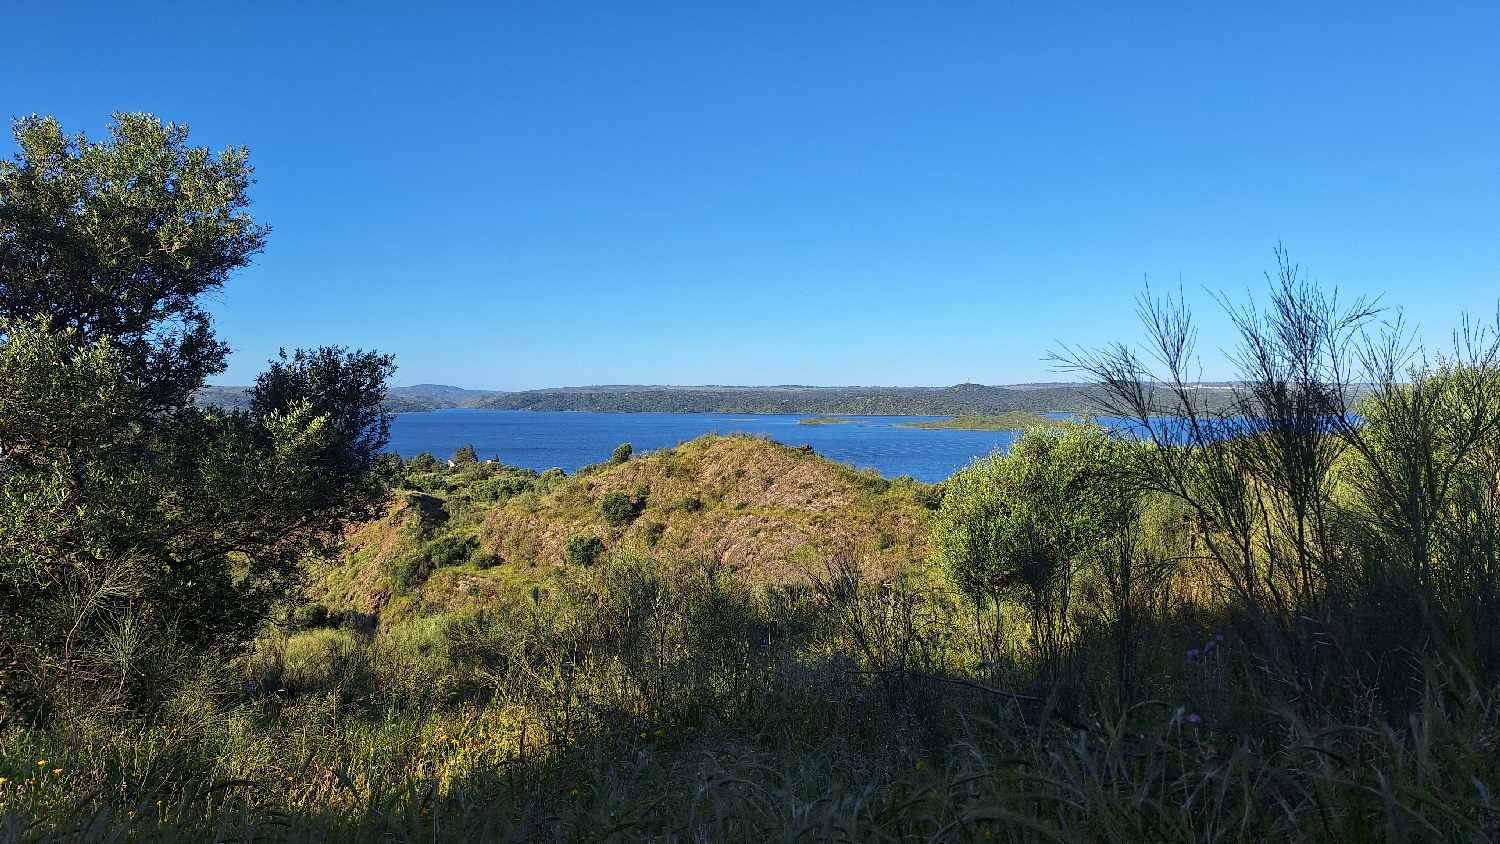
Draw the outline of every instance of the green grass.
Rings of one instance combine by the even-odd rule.
[[[1200,624],[1184,617],[1152,630],[1137,664],[1152,696],[1120,713],[1103,693],[1069,700],[1034,684],[1023,653],[989,667],[976,665],[979,644],[962,608],[930,577],[873,585],[846,577],[802,587],[752,588],[700,564],[619,557],[592,569],[566,573],[543,592],[516,588],[485,613],[434,613],[366,632],[342,627],[267,634],[235,675],[210,666],[175,700],[155,713],[70,712],[44,730],[8,730],[0,755],[0,841],[759,841],[847,839],[917,841],[1487,841],[1496,818],[1489,796],[1500,784],[1494,699],[1433,659],[1417,670],[1427,697],[1400,726],[1367,708],[1309,717],[1287,703],[1278,669],[1235,638],[1210,663],[1183,665],[1183,647],[1204,637]],[[1037,694],[1040,704],[909,673],[878,673],[891,665]],[[1091,639],[1071,656],[1070,669],[1091,673],[1104,645]]]

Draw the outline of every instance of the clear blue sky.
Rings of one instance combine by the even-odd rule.
[[[67,128],[102,136],[111,110],[144,110],[191,126],[196,143],[249,146],[257,171],[255,215],[274,229],[266,253],[229,283],[212,310],[236,354],[220,383],[246,383],[278,347],[332,343],[395,352],[402,383],[440,382],[494,390],[600,383],[933,385],[1059,380],[1042,358],[1060,342],[1088,344],[1137,336],[1131,304],[1143,281],[1188,289],[1259,290],[1278,241],[1322,283],[1386,297],[1439,342],[1465,311],[1493,315],[1500,289],[1500,5],[1484,4],[785,2],[279,3],[10,2],[1,7],[0,102],[10,115],[55,114]]]

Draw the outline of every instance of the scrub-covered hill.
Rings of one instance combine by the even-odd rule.
[[[590,466],[569,477],[555,469],[544,473],[480,463],[450,467],[421,458],[407,462],[387,516],[353,529],[344,562],[322,572],[309,597],[332,610],[395,617],[436,610],[476,609],[544,587],[562,567],[589,565],[605,555],[622,551],[708,566],[751,583],[785,584],[823,573],[832,558],[857,561],[871,578],[884,578],[927,556],[927,519],[941,499],[941,488],[905,478],[886,480],[871,470],[856,471],[810,452],[758,438],[706,436],[668,449]]]

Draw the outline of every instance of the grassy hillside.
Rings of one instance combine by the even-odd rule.
[[[888,579],[927,555],[928,517],[940,501],[941,489],[906,478],[887,480],[872,471],[856,471],[810,452],[757,438],[708,436],[619,463],[600,463],[568,476],[481,463],[461,471],[410,472],[384,518],[355,529],[344,562],[321,572],[310,597],[332,610],[399,618],[432,611],[482,610],[509,593],[548,586],[556,570],[569,565],[567,546],[597,541],[595,557],[628,548],[659,558],[707,562],[748,584],[784,584],[808,580],[808,567],[826,567],[828,549],[862,561],[867,574],[875,580]],[[611,496],[625,507],[612,517],[603,505]]]

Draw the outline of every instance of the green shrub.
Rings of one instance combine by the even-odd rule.
[[[292,623],[294,628],[300,630],[308,630],[328,626],[329,614],[327,607],[320,603],[315,602],[299,606],[293,612]]]
[[[653,547],[659,543],[666,529],[666,525],[660,522],[651,521],[643,526],[642,536],[648,546]]]
[[[539,493],[544,494],[559,486],[566,481],[567,475],[561,468],[553,467],[541,473],[534,484],[534,489]]]
[[[606,494],[600,501],[600,511],[606,522],[613,526],[621,526],[629,523],[639,516],[645,507],[647,492],[644,488],[637,488],[634,495],[617,490]]]
[[[453,469],[460,470],[473,466],[479,462],[475,450],[471,444],[462,447],[453,454],[450,459]]]
[[[405,555],[396,564],[393,577],[395,585],[401,590],[409,590],[418,586],[425,582],[429,576],[432,568],[430,558],[424,553],[419,551]]]
[[[406,469],[410,472],[430,472],[436,470],[440,465],[438,460],[430,453],[423,451],[406,462]]]
[[[618,464],[627,462],[633,457],[633,446],[629,443],[625,443],[616,447],[613,451],[611,457],[612,462]]]
[[[591,565],[603,555],[606,549],[602,540],[594,536],[579,534],[570,538],[565,545],[565,558],[568,564],[586,567]]]
[[[461,565],[468,560],[476,545],[473,539],[462,539],[449,535],[445,535],[434,540],[426,547],[426,553],[434,567]]]
[[[539,476],[534,472],[518,472],[502,474],[473,482],[464,489],[470,499],[476,501],[502,503],[515,496],[535,488]]]

